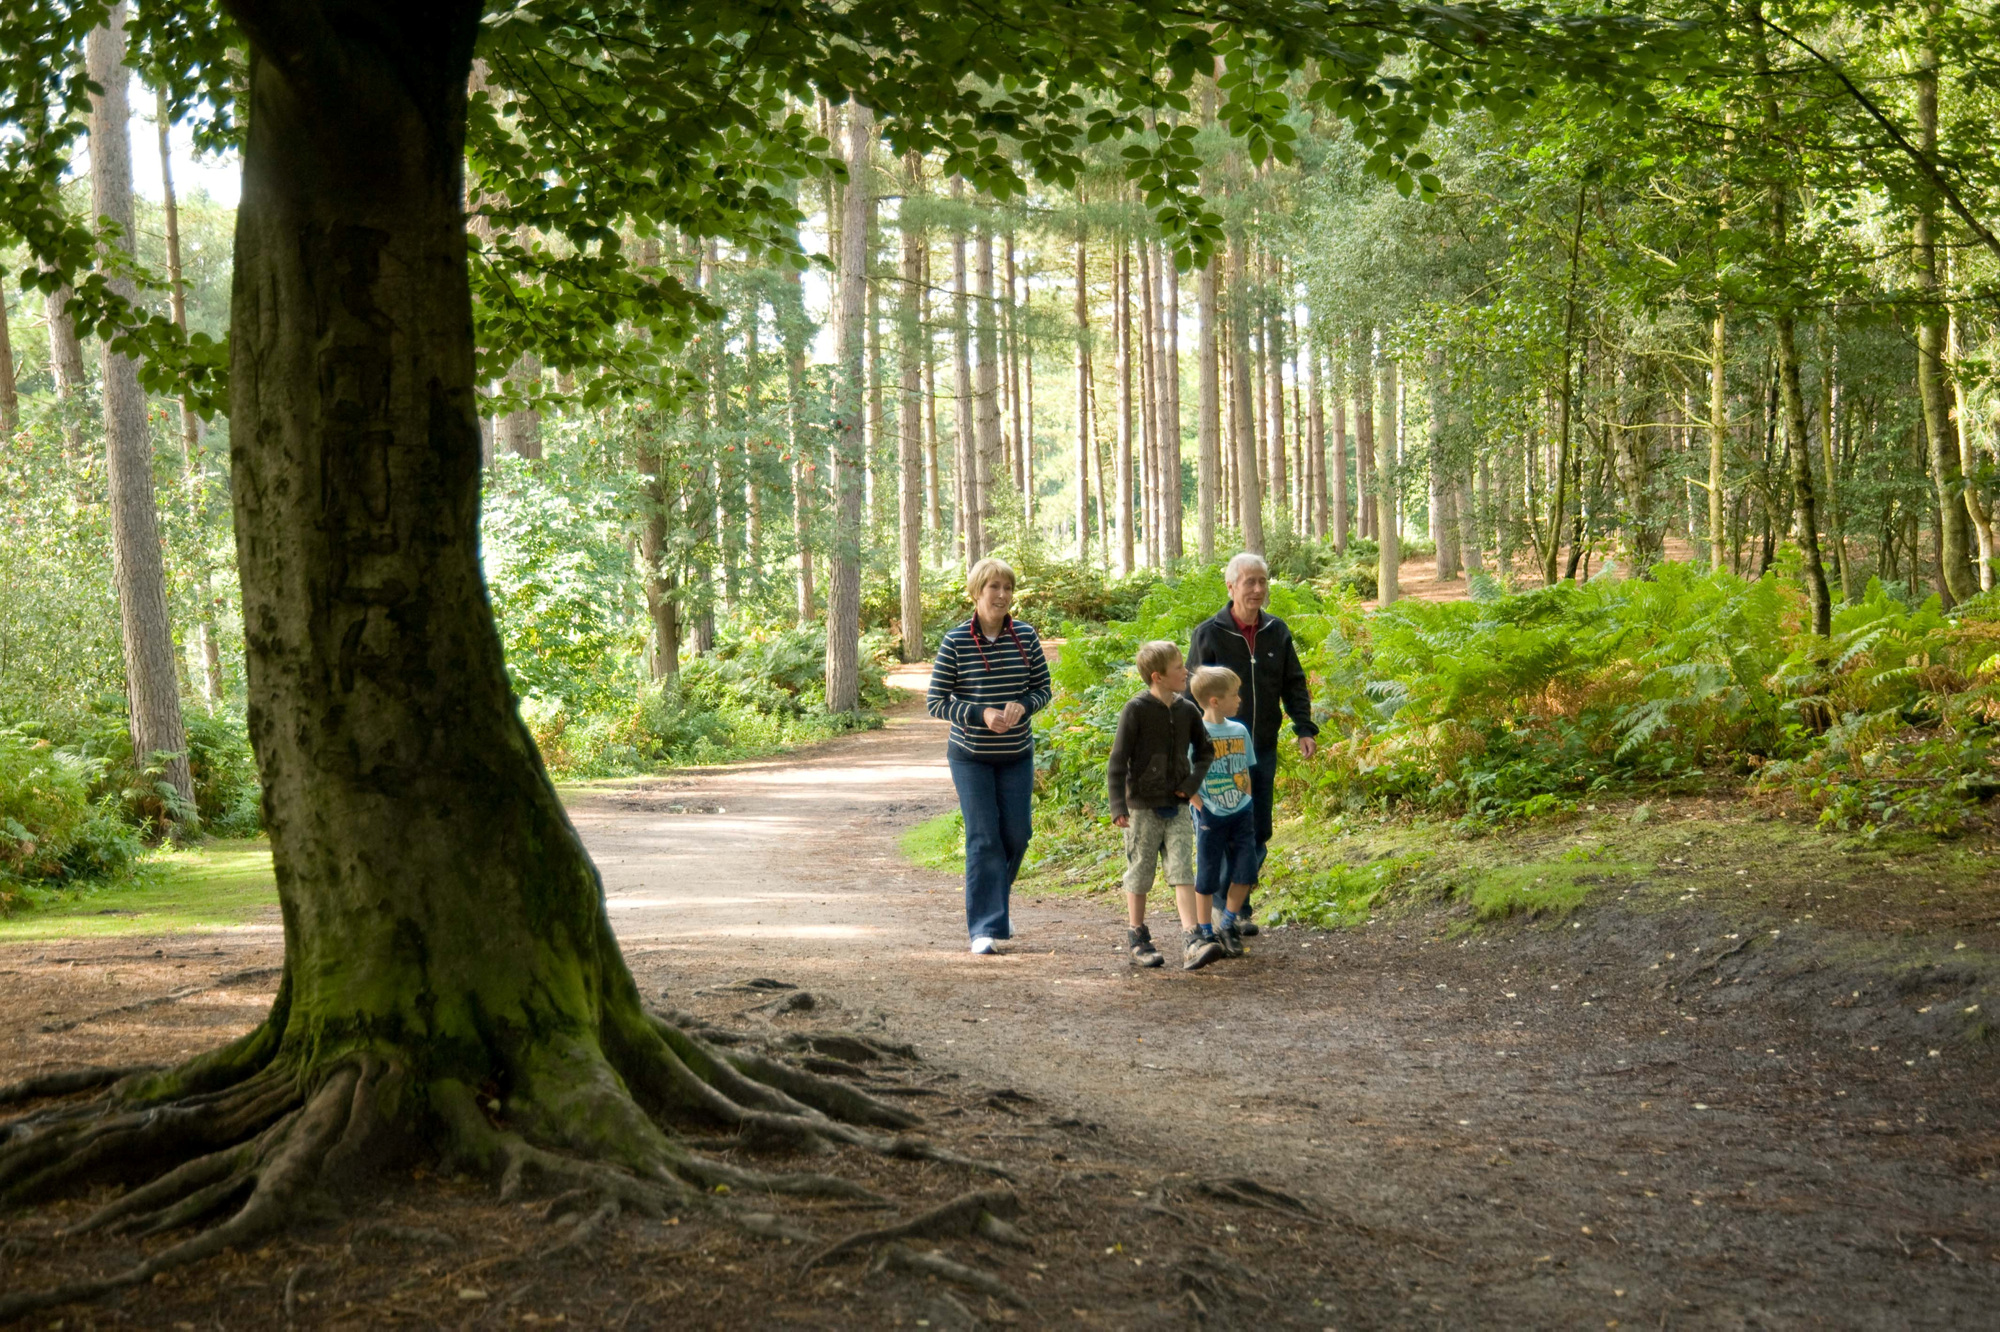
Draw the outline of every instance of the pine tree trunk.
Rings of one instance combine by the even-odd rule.
[[[19,407],[16,366],[11,341],[5,281],[0,279],[0,432],[11,433],[19,425]]]
[[[1851,603],[1855,598],[1854,580],[1845,533],[1845,521],[1840,499],[1838,448],[1838,360],[1837,345],[1826,323],[1822,322],[1819,332],[1823,360],[1820,397],[1821,443],[1825,480],[1826,522],[1834,547],[1843,600]],[[1990,578],[1992,562],[1987,560],[1984,571]]]
[[[118,593],[134,762],[144,772],[158,762],[162,779],[181,804],[163,811],[166,823],[192,822],[194,793],[181,708],[152,473],[152,452],[145,400],[135,360],[105,348],[103,392],[115,581]],[[89,132],[94,212],[119,226],[123,236],[113,244],[129,253],[135,232],[129,129],[129,68],[124,64],[126,7],[122,2],[111,10],[106,25],[88,34],[87,60],[91,77],[103,90],[93,103]],[[111,289],[131,301],[138,295],[130,278],[113,277]]]
[[[1340,342],[1336,339],[1328,349],[1328,365],[1331,372],[1332,414],[1329,456],[1330,477],[1329,516],[1334,546],[1337,551],[1346,552],[1350,538],[1350,499],[1348,425],[1348,376],[1343,367]]]
[[[1231,409],[1235,454],[1235,470],[1239,509],[1245,550],[1262,556],[1265,550],[1257,434],[1252,414],[1253,398],[1250,347],[1250,327],[1256,312],[1250,289],[1245,238],[1239,233],[1230,236],[1229,247],[1231,302],[1229,321],[1231,336]]]
[[[1397,362],[1382,356],[1380,363],[1381,419],[1375,442],[1375,484],[1377,538],[1379,545],[1378,572],[1378,604],[1387,607],[1400,597],[1400,534],[1398,512],[1398,470],[1397,423],[1400,416]]]
[[[1937,201],[1934,191],[1921,187],[1913,234],[1915,278],[1921,301],[1916,318],[1918,385],[1929,463],[1939,511],[1938,535],[1945,607],[1975,595],[1978,588],[1970,563],[1970,523],[1963,496],[1965,481],[1951,405],[1952,397],[1946,353],[1946,314],[1939,271]],[[1939,65],[1937,52],[1926,34],[1916,54],[1915,84],[1920,151],[1934,158],[1937,152]]]
[[[858,661],[862,500],[866,395],[864,334],[867,311],[868,216],[871,185],[869,158],[874,121],[872,109],[855,101],[846,108],[848,178],[843,197],[841,246],[838,264],[835,385],[834,480],[836,511],[827,600],[826,705],[830,712],[852,712],[859,708]]]
[[[1115,341],[1116,515],[1118,538],[1116,573],[1122,579],[1135,569],[1135,536],[1132,347],[1132,330],[1130,312],[1130,242],[1121,236],[1118,242],[1112,315]]]
[[[1315,539],[1324,539],[1328,532],[1328,493],[1326,469],[1326,423],[1321,370],[1323,351],[1317,340],[1309,338],[1303,347],[1306,353],[1307,433],[1307,465],[1310,476],[1310,529]]]
[[[1205,566],[1216,559],[1216,517],[1222,505],[1221,408],[1218,350],[1216,261],[1212,256],[1199,272],[1197,281],[1198,361],[1197,551],[1200,562]]]
[[[1090,409],[1091,379],[1088,345],[1089,330],[1087,289],[1088,277],[1087,246],[1084,232],[1080,224],[1075,249],[1074,282],[1074,316],[1076,329],[1075,376],[1075,407],[1077,455],[1077,560],[1088,563],[1091,531],[1090,478],[1091,474],[1092,430]]]
[[[50,358],[50,370],[58,402],[63,407],[67,453],[74,458],[80,458],[84,447],[82,425],[85,410],[80,397],[85,385],[86,374],[81,344],[67,304],[74,294],[72,287],[64,285],[45,295],[44,306]]]
[[[814,508],[812,500],[818,480],[810,458],[809,434],[805,418],[806,352],[800,324],[803,318],[799,275],[788,269],[788,317],[783,324],[787,359],[787,421],[793,506],[794,541],[796,550],[795,620],[802,627],[816,621],[816,593],[812,532]]]
[[[1172,250],[1163,246],[1161,250],[1165,279],[1163,357],[1165,380],[1164,408],[1168,494],[1166,500],[1166,522],[1167,558],[1170,564],[1177,564],[1185,555],[1185,496],[1181,402],[1181,364],[1178,339],[1180,316],[1180,294],[1178,269]]]
[[[1710,394],[1709,412],[1708,531],[1711,571],[1722,572],[1729,547],[1725,495],[1725,472],[1728,432],[1726,311],[1719,306],[1712,325],[1709,362]]]
[[[531,408],[522,407],[508,412],[499,423],[496,445],[522,459],[539,460],[543,455],[540,412]],[[508,379],[518,389],[525,390],[527,385],[538,382],[542,376],[540,360],[530,353],[518,359],[510,369]]]
[[[999,398],[1000,376],[994,280],[994,258],[991,229],[983,225],[977,230],[976,253],[977,305],[976,312],[977,394],[974,406],[977,437],[977,497],[983,553],[1001,543],[994,530],[996,491],[1007,470],[1002,453],[1002,418]]]
[[[925,652],[922,595],[922,375],[923,354],[920,306],[925,239],[921,228],[906,223],[902,228],[899,348],[900,353],[899,468],[899,538],[901,561],[901,657],[906,663],[920,660]],[[910,191],[921,188],[922,156],[913,150],[904,156]]]
[[[1266,400],[1264,417],[1268,454],[1268,490],[1272,515],[1290,528],[1291,486],[1287,463],[1285,395],[1284,391],[1285,323],[1280,302],[1282,298],[1282,265],[1276,254],[1266,248],[1264,267],[1265,287],[1260,305],[1264,320],[1264,361]]]
[[[1376,511],[1374,481],[1375,426],[1374,399],[1375,386],[1372,350],[1373,330],[1364,327],[1356,330],[1352,342],[1350,385],[1355,410],[1356,462],[1355,506],[1357,511],[1357,536],[1365,541],[1376,536]]]
[[[965,232],[961,225],[953,230],[953,270],[955,385],[954,415],[958,445],[955,467],[964,561],[968,568],[985,554],[981,518],[982,506],[979,494],[979,448],[975,423],[976,414],[971,361],[971,333]],[[953,178],[952,193],[953,201],[963,201],[963,179]]]
[[[1012,444],[1010,459],[1013,484],[1024,500],[1024,515],[1027,514],[1027,490],[1025,438],[1023,431],[1023,410],[1020,341],[1016,306],[1017,274],[1015,236],[1011,230],[1005,233],[1004,242],[1006,293],[1004,304],[1007,378]]]

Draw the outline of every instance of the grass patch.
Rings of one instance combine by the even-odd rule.
[[[154,853],[146,857],[129,881],[113,888],[63,894],[0,922],[0,943],[224,929],[250,924],[278,903],[269,843],[261,840],[216,840],[195,849]]]
[[[922,868],[963,873],[964,867],[964,831],[962,814],[956,810],[932,818],[917,825],[904,834],[900,842],[901,851],[911,861]]]

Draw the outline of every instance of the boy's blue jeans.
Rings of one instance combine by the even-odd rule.
[[[948,763],[960,801],[966,840],[965,897],[969,938],[1010,939],[1009,896],[1031,836],[1034,764],[1032,755],[998,765],[947,754]]]

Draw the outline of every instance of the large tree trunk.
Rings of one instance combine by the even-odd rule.
[[[1247,551],[1262,555],[1265,547],[1257,438],[1252,406],[1251,358],[1249,344],[1250,322],[1256,316],[1248,281],[1245,238],[1238,232],[1229,239],[1231,354],[1230,358],[1232,435],[1235,449],[1235,473],[1244,546]]]
[[[1709,365],[1710,394],[1708,432],[1709,444],[1707,496],[1708,500],[1708,534],[1711,572],[1720,572],[1724,567],[1729,545],[1728,539],[1725,494],[1725,470],[1728,434],[1726,311],[1719,306],[1712,324]]]
[[[1118,243],[1112,316],[1115,341],[1115,410],[1116,446],[1115,473],[1118,546],[1116,572],[1122,578],[1135,569],[1134,441],[1132,327],[1130,313],[1131,270],[1129,241],[1121,236]]]
[[[1938,529],[1945,606],[1976,595],[1979,585],[1970,563],[1970,522],[1963,495],[1965,480],[1961,466],[1946,355],[1947,316],[1939,277],[1937,200],[1934,191],[1921,187],[1913,237],[1916,284],[1924,302],[1917,311],[1917,378],[1931,474],[1935,487],[1940,519]],[[1920,149],[1931,158],[1937,153],[1939,64],[1937,53],[1926,33],[1916,55],[1915,82]]]
[[[835,713],[859,709],[858,676],[860,575],[865,395],[864,337],[867,308],[868,213],[871,184],[869,160],[874,121],[872,109],[858,102],[849,104],[846,117],[848,180],[844,192],[837,290],[834,453],[835,527],[827,591],[826,707]]]
[[[1185,491],[1182,462],[1183,450],[1181,411],[1179,332],[1180,293],[1178,269],[1172,249],[1164,246],[1160,250],[1166,286],[1162,307],[1164,325],[1162,343],[1164,383],[1163,421],[1167,490],[1165,509],[1166,558],[1170,564],[1177,564],[1185,555],[1184,525]]]
[[[246,141],[234,271],[231,403],[236,529],[245,608],[250,715],[285,931],[286,965],[267,1022],[237,1041],[172,1070],[70,1081],[107,1090],[94,1107],[60,1106],[15,1123],[0,1144],[0,1200],[9,1204],[74,1186],[105,1167],[151,1179],[80,1224],[178,1227],[222,1213],[226,1218],[117,1272],[59,1289],[0,1295],[0,1320],[145,1282],[163,1270],[254,1242],[400,1149],[422,1146],[500,1181],[503,1198],[529,1187],[585,1190],[594,1203],[654,1213],[700,1203],[752,1227],[716,1187],[855,1195],[843,1180],[765,1174],[694,1156],[651,1116],[685,1111],[810,1147],[831,1139],[938,1160],[948,1155],[849,1127],[854,1121],[908,1126],[908,1115],[759,1056],[727,1054],[644,1007],[609,925],[600,884],[517,713],[478,561],[479,438],[461,184],[468,76],[480,5],[344,3],[334,23],[315,3],[233,5],[251,47]]]
[[[1399,598],[1400,551],[1397,426],[1400,417],[1399,404],[1398,367],[1393,358],[1380,357],[1381,407],[1375,445],[1375,490],[1378,550],[1378,603],[1386,607]]]
[[[19,409],[16,367],[11,341],[4,280],[0,281],[0,432],[11,432],[19,425]]]
[[[1343,369],[1340,343],[1336,338],[1328,348],[1328,362],[1331,373],[1332,413],[1328,463],[1330,470],[1329,520],[1335,549],[1344,553],[1348,546],[1350,533],[1347,409],[1347,375]]]
[[[1008,474],[1003,451],[999,357],[994,280],[994,255],[990,226],[979,226],[975,246],[977,295],[976,324],[977,382],[975,408],[978,516],[983,550],[1001,543],[995,533],[995,500],[1000,479]]]
[[[1372,540],[1376,533],[1373,472],[1375,443],[1374,378],[1372,348],[1373,330],[1364,327],[1356,330],[1353,336],[1349,380],[1355,411],[1355,428],[1357,537]]]
[[[1086,236],[1080,224],[1075,249],[1074,290],[1074,316],[1076,328],[1075,373],[1075,408],[1077,455],[1077,496],[1076,513],[1078,561],[1087,563],[1089,556],[1091,525],[1090,489],[1092,438],[1090,407],[1091,387],[1087,285],[1088,273]]]
[[[1285,331],[1286,325],[1282,310],[1282,263],[1268,247],[1265,252],[1264,272],[1265,286],[1261,306],[1264,332],[1265,410],[1264,416],[1272,515],[1287,528],[1291,527],[1291,487],[1287,461],[1284,393]]]
[[[925,238],[920,227],[905,224],[902,228],[900,315],[899,524],[901,567],[901,656],[906,663],[920,660],[924,650],[922,594],[922,505],[923,501],[922,398],[923,337],[920,306]],[[911,191],[920,187],[922,156],[913,150],[906,154],[905,166]]]
[[[1198,401],[1197,512],[1198,558],[1204,566],[1216,559],[1216,517],[1221,504],[1221,413],[1217,326],[1216,261],[1212,256],[1199,272],[1197,286],[1198,344]]]
[[[1326,419],[1321,371],[1324,351],[1319,338],[1308,337],[1303,346],[1306,356],[1307,430],[1307,471],[1310,478],[1310,529],[1315,539],[1324,539],[1328,531],[1328,491],[1326,469]]]
[[[1142,497],[1144,563],[1156,569],[1160,565],[1163,548],[1161,540],[1161,494],[1163,487],[1162,440],[1160,409],[1160,377],[1158,371],[1157,315],[1152,250],[1149,240],[1141,239],[1137,246],[1140,321],[1138,325],[1135,350],[1139,361],[1139,420],[1143,463],[1141,493]]]
[[[954,228],[952,244],[953,256],[954,334],[955,373],[956,475],[965,563],[968,568],[985,554],[978,482],[980,471],[971,361],[971,338],[966,259],[966,235],[962,225]],[[954,202],[963,200],[963,179],[954,178],[951,189]]]
[[[787,269],[786,308],[780,325],[786,351],[787,387],[787,423],[793,508],[793,529],[796,552],[795,599],[795,622],[804,627],[816,620],[815,564],[812,537],[815,489],[818,481],[810,456],[810,433],[806,419],[806,354],[803,305],[798,272]]]
[[[166,822],[177,825],[193,819],[194,792],[181,710],[152,473],[152,454],[145,395],[139,383],[137,362],[106,347],[103,358],[103,390],[114,570],[120,610],[131,736],[136,767],[147,772],[158,761],[162,778],[174,793],[181,807],[162,810]],[[117,247],[129,251],[135,231],[129,131],[129,69],[125,64],[125,5],[113,8],[106,26],[93,31],[86,42],[89,73],[103,90],[94,102],[89,125],[94,213],[122,229]],[[134,300],[137,291],[129,278],[113,277],[112,291]]]
[[[172,320],[183,333],[188,331],[177,197],[174,183],[169,104],[164,92],[156,100],[157,138],[161,168],[162,202]],[[211,710],[218,704],[221,691],[221,664],[216,622],[218,601],[213,592],[213,573],[204,554],[195,575],[198,589],[197,630],[203,666],[203,698]],[[184,471],[192,503],[199,512],[207,508],[207,491],[200,455],[201,425],[186,396],[180,402]],[[0,351],[5,351],[4,301],[0,301]],[[11,394],[10,377],[0,387]]]

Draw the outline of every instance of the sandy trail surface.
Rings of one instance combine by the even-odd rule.
[[[1420,920],[1341,935],[1267,929],[1246,958],[1183,974],[1168,917],[1153,916],[1171,965],[1143,974],[1126,965],[1118,907],[1107,897],[1015,897],[1015,944],[1004,958],[968,955],[959,880],[903,861],[897,840],[912,824],[955,807],[939,725],[905,702],[881,728],[776,759],[572,788],[565,799],[604,877],[610,913],[644,993],[668,1006],[716,1011],[697,991],[761,976],[811,991],[814,1022],[887,1033],[969,1086],[996,1091],[1045,1132],[979,1134],[984,1148],[1043,1178],[1086,1156],[1130,1175],[1107,1188],[1099,1234],[1065,1231],[1080,1263],[1166,1221],[1141,1215],[1145,1179],[1249,1175],[1315,1200],[1329,1220],[1304,1244],[1271,1251],[1261,1297],[1227,1308],[1141,1262],[1091,1286],[1092,1325],[1352,1327],[2000,1327],[2000,1102],[1990,1047],[1932,1056],[1898,1015],[1928,1001],[1919,988],[1874,1009],[1823,954],[1779,938],[1704,970],[1738,927],[1695,913],[1649,914],[1607,902],[1574,929],[1539,927],[1456,936]],[[115,1059],[142,1036],[151,1057],[198,1052],[260,1017],[282,943],[272,922],[229,933],[0,949],[15,1014],[0,1034],[0,1063],[21,1069]],[[1263,1260],[1244,1230],[1203,1219],[1193,1242],[1222,1244],[1253,1272]],[[1045,1283],[1028,1321],[1062,1326],[1083,1313]],[[214,987],[153,1009],[106,1012],[182,981]]]

